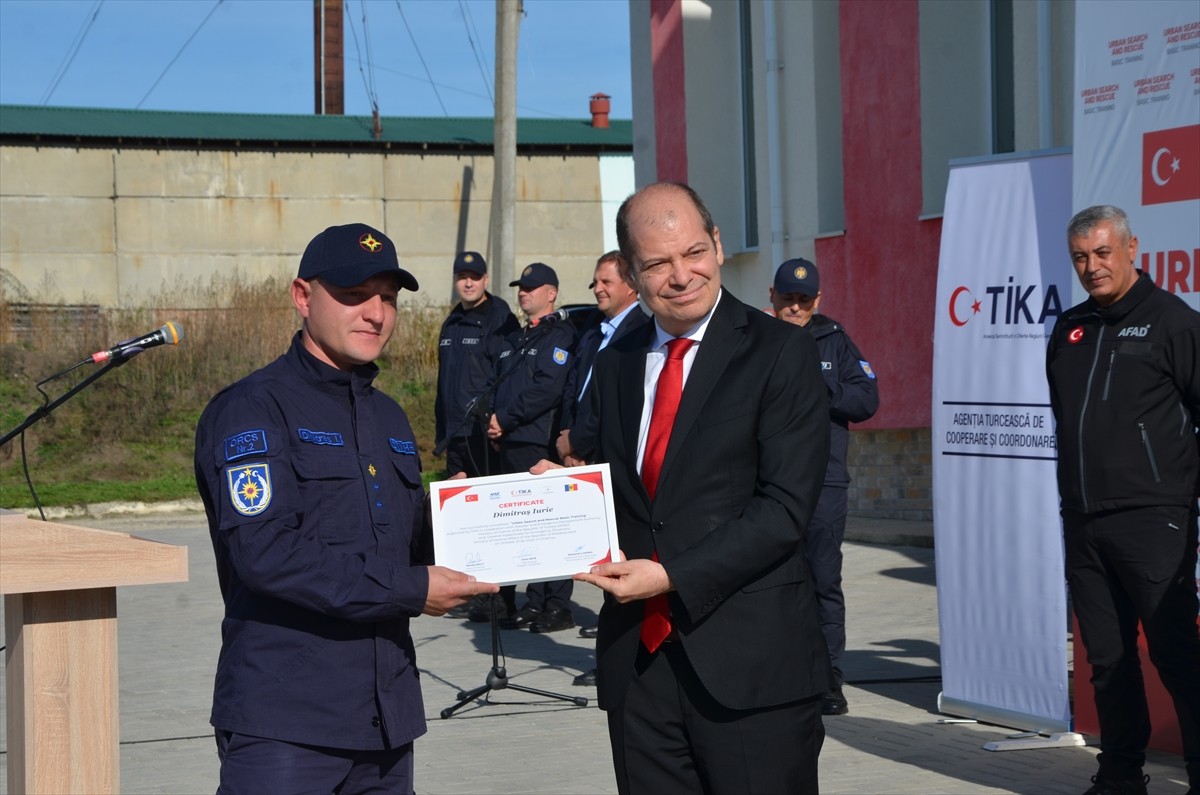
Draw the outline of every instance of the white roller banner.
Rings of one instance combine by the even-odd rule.
[[[939,697],[940,711],[1045,734],[1070,730],[1067,668],[1065,582],[1055,469],[1056,447],[1044,367],[1046,343],[1057,316],[1070,305],[1072,273],[1066,251],[1065,228],[1071,214],[1071,155],[1052,154],[952,162],[944,213],[938,276],[934,348],[932,417],[934,521],[943,690]]]
[[[1140,267],[1161,286],[1200,310],[1200,3],[1190,0],[1143,0],[1139,2],[1113,2],[1109,0],[1077,0],[1075,15],[1074,175],[1073,208],[1077,210],[1096,204],[1117,204],[1127,212],[1140,244]],[[1075,289],[1073,304],[1086,298],[1081,288]]]

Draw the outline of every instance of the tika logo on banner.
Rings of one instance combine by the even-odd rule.
[[[992,326],[1001,325],[1042,325],[1049,318],[1056,317],[1063,313],[1056,284],[1049,284],[1042,295],[1037,295],[1039,285],[1015,285],[1013,277],[1009,277],[1007,285],[996,285],[986,286],[984,292],[989,298],[979,298],[966,286],[959,286],[952,292],[948,307],[950,320],[956,326],[963,327],[977,315],[982,314]]]
[[[1146,133],[1143,137],[1142,170],[1142,205],[1150,205],[1200,199],[1200,124]]]

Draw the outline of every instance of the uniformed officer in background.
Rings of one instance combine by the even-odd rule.
[[[476,419],[467,420],[466,415],[469,406],[484,394],[493,381],[497,364],[507,336],[520,327],[507,302],[488,292],[487,262],[478,252],[464,251],[456,255],[453,266],[454,288],[458,301],[443,323],[439,338],[438,358],[439,362],[438,383],[435,411],[437,444],[447,443],[446,457],[447,477],[465,471],[469,477],[499,473],[498,464],[485,436],[485,424]]]
[[[845,648],[845,603],[842,585],[842,546],[847,515],[849,475],[846,463],[849,438],[848,423],[865,421],[875,414],[879,403],[876,374],[839,322],[818,313],[821,296],[817,266],[805,259],[797,257],[778,266],[769,295],[776,317],[809,330],[815,338],[830,402],[830,454],[823,487],[806,538],[806,554],[815,582],[822,629],[828,647],[835,680],[834,687],[825,697],[822,708],[823,715],[841,715],[848,713],[848,704],[842,691],[844,677],[840,664]]]
[[[520,327],[506,300],[488,292],[489,279],[486,260],[477,251],[463,251],[456,255],[453,265],[453,286],[458,301],[443,323],[439,336],[438,359],[438,384],[435,405],[435,433],[437,446],[446,445],[446,477],[463,472],[469,477],[497,474],[501,471],[497,453],[485,436],[486,420],[493,396],[487,393],[493,382],[500,355],[505,348],[507,336]],[[447,612],[446,617],[479,621],[491,620],[488,597],[480,597]]]
[[[501,356],[498,375],[500,380],[487,435],[499,446],[502,472],[506,473],[527,472],[538,460],[554,457],[554,441],[575,335],[573,325],[554,315],[559,283],[555,270],[542,263],[533,263],[526,267],[519,278],[509,284],[518,288],[518,302],[528,321],[525,328],[510,335],[506,352]],[[506,585],[501,591],[503,606],[499,626],[509,629],[527,628],[536,633],[559,631],[575,626],[570,606],[573,580],[531,583],[526,589],[527,601],[518,612],[515,608],[515,587]]]
[[[221,765],[219,793],[364,792],[413,792],[413,740],[427,731],[409,620],[421,614],[438,615],[479,593],[495,593],[497,587],[444,567],[427,565],[431,558],[416,440],[403,409],[371,385],[378,369],[373,363],[394,331],[400,289],[417,290],[416,278],[400,268],[394,245],[383,233],[362,223],[327,228],[309,243],[290,291],[303,323],[286,355],[220,392],[205,409],[196,432],[195,473],[208,520],[225,609],[211,718]]]

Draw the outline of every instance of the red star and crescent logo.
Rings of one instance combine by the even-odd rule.
[[[382,242],[376,239],[370,232],[363,234],[358,241],[361,248],[371,253],[377,253],[383,246]]]
[[[1081,341],[1084,335],[1084,330],[1082,326],[1077,326],[1069,331],[1067,335],[1067,339],[1070,344],[1075,344]]]
[[[959,286],[952,293],[949,303],[949,313],[951,321],[956,326],[960,327],[965,325],[971,318],[974,314],[978,314],[981,310],[981,301],[975,300],[969,289],[964,286]],[[965,318],[960,318],[956,309],[957,304],[960,297],[964,293],[971,299],[970,308],[970,314]]]

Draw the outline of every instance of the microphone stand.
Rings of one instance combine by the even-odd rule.
[[[87,377],[52,402],[45,403],[33,412],[17,427],[0,438],[0,447],[7,443],[37,422],[45,418],[62,404],[113,369],[124,364],[131,357],[115,357],[98,370]],[[40,386],[68,372],[72,367],[44,380],[37,385],[40,392]]]
[[[442,710],[439,715],[443,719],[450,718],[456,711],[480,696],[495,690],[511,689],[526,693],[570,702],[579,707],[587,707],[588,698],[541,690],[511,683],[507,675],[506,667],[500,664],[501,649],[498,610],[499,597],[494,594],[489,597],[492,665],[485,679],[485,683],[475,688],[457,693],[455,704]],[[527,326],[519,343],[514,350],[515,356],[514,362],[480,395],[469,403],[466,415],[461,423],[434,452],[435,456],[446,449],[450,439],[470,421],[477,418],[486,426],[492,414],[492,400],[499,386],[513,374],[521,364],[530,343],[532,326]],[[534,341],[541,335],[534,335]]]

